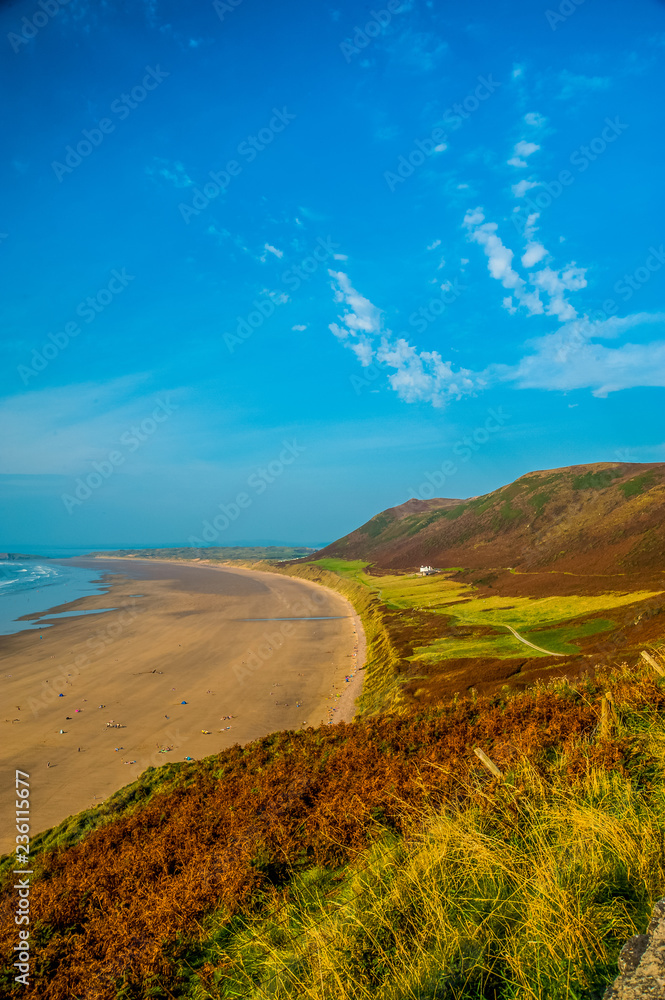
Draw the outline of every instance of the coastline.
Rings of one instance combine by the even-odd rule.
[[[319,585],[267,572],[169,561],[95,558],[86,561],[107,572],[105,592],[83,598],[58,610],[92,611],[112,607],[102,614],[61,618],[42,633],[22,632],[0,637],[5,711],[0,721],[4,731],[0,759],[10,772],[16,767],[35,775],[33,835],[102,800],[136,778],[145,768],[191,757],[197,760],[237,743],[244,744],[280,730],[351,720],[361,684],[364,634],[354,611],[343,597]],[[0,853],[13,848],[13,834],[5,828],[0,834]],[[9,792],[0,788],[0,808],[10,816]]]

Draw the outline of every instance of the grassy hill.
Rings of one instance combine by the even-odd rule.
[[[413,500],[385,511],[316,554],[322,558],[362,559],[385,569],[408,569],[426,563],[443,568],[454,567],[490,571],[512,569],[522,573],[555,572],[587,577],[623,574],[662,579],[662,556],[665,549],[665,464],[600,463],[531,473],[486,495],[463,500],[439,499],[427,501]]]

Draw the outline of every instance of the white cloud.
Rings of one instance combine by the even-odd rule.
[[[547,118],[542,114],[534,112],[531,112],[524,115],[524,120],[527,125],[538,127],[544,126],[547,122]]]
[[[526,160],[522,157],[528,157],[541,148],[538,144],[524,140],[520,140],[514,145],[513,156],[506,162],[510,165],[518,167],[527,167]]]
[[[521,78],[524,74],[524,67],[519,64],[514,64],[511,74],[512,79],[517,79]]]
[[[266,253],[270,253],[280,259],[283,257],[284,253],[283,251],[265,242],[264,247],[264,253],[260,258],[262,262],[265,262],[267,259]]]
[[[524,179],[511,186],[511,190],[515,198],[523,198],[528,191],[535,187],[539,187],[539,182]]]
[[[331,331],[355,353],[363,367],[367,367],[371,364],[379,364],[389,369],[388,380],[393,390],[406,402],[427,402],[436,407],[442,407],[451,399],[470,394],[484,384],[477,374],[464,370],[453,371],[451,362],[445,361],[437,351],[420,351],[402,337],[394,338],[390,330],[383,329],[381,311],[353,288],[347,274],[330,271],[336,303],[343,303],[345,310],[338,318],[339,322],[330,324]]]
[[[544,246],[540,243],[534,241],[528,243],[526,249],[521,258],[521,263],[525,268],[529,268],[533,266],[546,256],[547,252]]]
[[[346,261],[348,260],[348,256],[344,254],[333,254],[333,259],[342,261]]]
[[[301,332],[306,330],[307,329],[307,325],[303,324],[297,324],[293,326],[292,325],[292,330],[295,331]]]
[[[468,212],[464,220],[468,239],[480,245],[487,256],[489,274],[512,292],[512,298],[503,298],[503,306],[511,313],[515,311],[516,304],[525,308],[530,316],[543,314],[555,316],[563,322],[574,319],[579,315],[566,296],[566,292],[577,291],[586,287],[585,269],[576,267],[573,262],[558,272],[547,266],[528,274],[528,283],[513,266],[514,252],[503,243],[497,232],[497,223],[486,222],[482,209],[478,208]],[[521,257],[521,265],[530,269],[548,255],[544,245],[534,239],[539,213],[528,215],[525,231],[526,246]]]
[[[442,244],[440,239],[437,239],[427,246],[427,250],[430,251],[435,249]]]
[[[530,156],[541,148],[539,144],[523,140],[521,140],[514,146],[514,152],[521,156]]]
[[[543,312],[543,306],[537,292],[528,291],[525,280],[512,267],[514,252],[505,246],[496,232],[497,223],[486,222],[482,210],[476,209],[467,213],[464,220],[468,233],[468,238],[482,247],[488,259],[488,269],[491,276],[500,281],[504,288],[511,290],[518,302],[526,307],[529,314],[534,315]]]
[[[573,306],[566,300],[564,293],[568,291],[576,291],[586,287],[585,269],[571,265],[559,273],[549,267],[545,267],[531,275],[530,280],[536,287],[546,292],[550,301],[545,311],[547,315],[556,315],[562,322],[577,318],[577,313]]]
[[[595,396],[602,397],[625,388],[648,386],[665,386],[665,340],[648,343],[627,343],[612,347],[601,344],[600,340],[617,339],[629,331],[657,324],[665,328],[665,313],[655,314],[641,313],[594,322],[579,313],[569,300],[569,294],[581,291],[587,286],[586,270],[572,262],[559,269],[544,265],[528,274],[528,285],[513,266],[514,251],[504,245],[497,233],[497,224],[486,222],[482,209],[477,208],[468,212],[464,220],[469,240],[480,245],[487,256],[489,273],[512,293],[502,298],[502,307],[513,316],[522,305],[530,315],[543,314],[554,317],[562,324],[556,332],[529,342],[530,351],[514,366],[493,364],[476,376],[476,383],[512,382],[519,388],[554,390],[591,389]],[[539,214],[535,213],[528,218],[525,237],[527,242],[521,259],[522,267],[532,267],[548,255],[545,247],[534,239]]]

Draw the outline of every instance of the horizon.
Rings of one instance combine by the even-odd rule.
[[[23,0],[0,10],[4,81],[16,96],[6,112],[13,153],[2,162],[4,186],[15,194],[0,223],[0,244],[6,255],[0,403],[3,551],[168,547],[285,544],[322,547],[413,496],[463,499],[486,494],[534,470],[607,462],[653,463],[665,459],[661,412],[665,357],[659,174],[664,146],[659,67],[665,45],[665,8],[654,0],[635,0],[628,18],[620,2],[575,5],[569,13],[514,0],[500,11],[486,0],[453,12],[413,0],[391,0],[367,12],[348,2],[315,9],[301,2],[283,10],[260,0],[178,6],[170,0],[61,6],[49,15]],[[206,543],[201,534],[221,509],[223,527]]]
[[[300,541],[282,541],[271,539],[240,540],[223,545],[202,540],[200,545],[183,545],[176,542],[152,542],[144,544],[129,544],[113,542],[98,542],[80,546],[55,546],[47,542],[43,543],[27,542],[12,551],[0,541],[0,553],[6,552],[11,555],[32,555],[45,558],[59,558],[55,555],[49,555],[44,549],[54,553],[62,551],[70,553],[69,557],[80,556],[99,550],[106,552],[123,550],[180,549],[191,547],[193,551],[208,549],[230,548],[308,548],[315,551],[324,549],[338,540],[332,538],[322,542]],[[532,470],[518,477],[519,480],[525,476],[571,469],[602,466],[625,465],[647,466],[658,465],[664,463],[634,463],[617,461],[582,463],[576,466]],[[404,503],[414,500],[457,500],[463,502],[487,495],[511,484],[504,483],[485,494],[472,495],[465,497],[444,497],[435,495],[426,497],[411,496]],[[375,512],[372,517],[391,509],[387,507]],[[354,525],[348,532],[352,531],[362,525]],[[68,558],[62,554],[61,558]]]

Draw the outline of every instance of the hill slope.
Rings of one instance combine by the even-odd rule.
[[[356,530],[317,553],[319,557],[363,558],[383,568],[412,568],[425,561],[439,567],[461,566],[470,569],[512,568],[522,572],[549,570],[587,575],[613,573],[661,575],[665,548],[665,463],[638,464],[617,462],[591,464],[529,473],[510,484],[484,495],[463,500],[440,499],[425,501],[413,500],[382,512]]]

